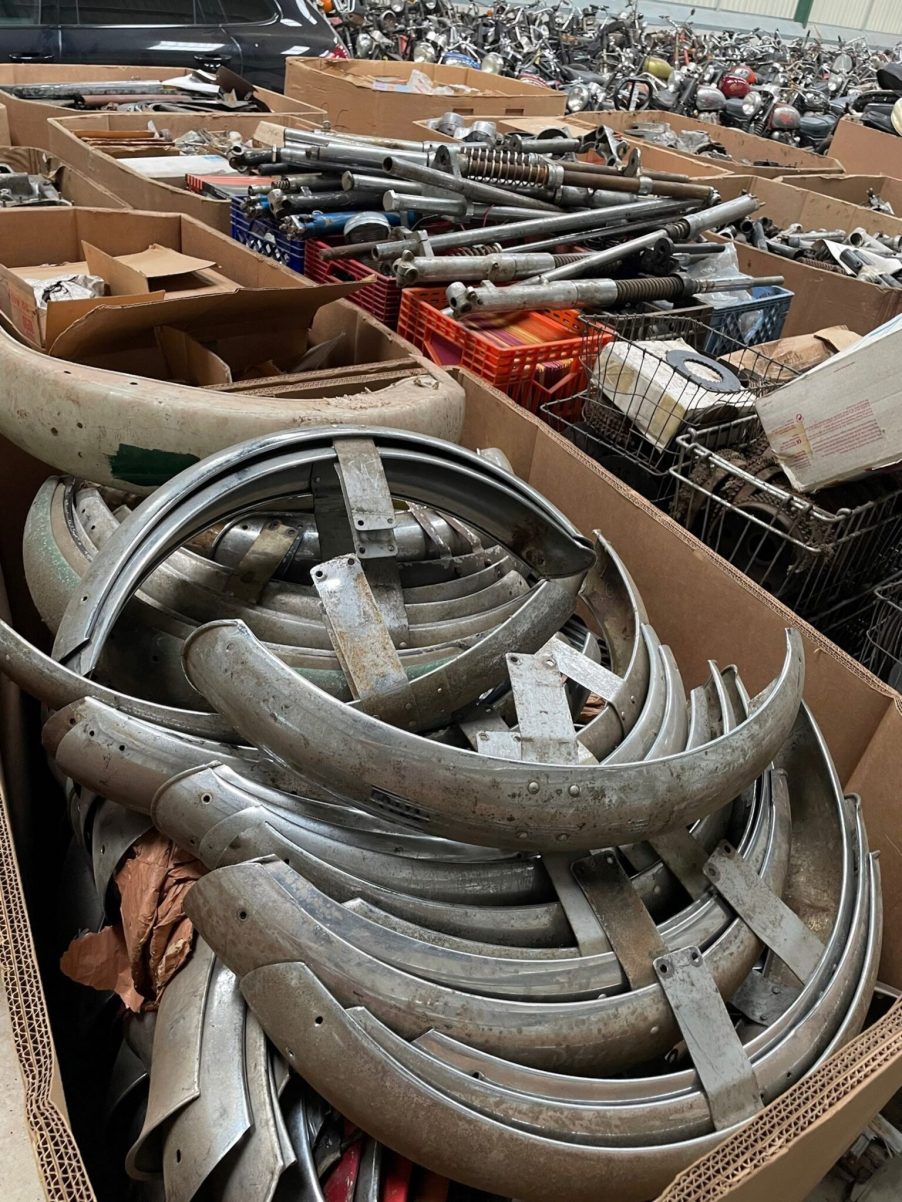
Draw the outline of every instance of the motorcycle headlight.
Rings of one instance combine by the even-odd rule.
[[[584,110],[589,102],[591,94],[589,88],[584,83],[577,83],[568,88],[566,108],[568,112],[576,112]]]
[[[359,34],[356,43],[356,53],[358,57],[367,56],[373,49],[375,44],[374,40],[370,34],[364,32]]]
[[[501,56],[494,52],[489,52],[482,58],[481,65],[481,69],[486,72],[496,74],[503,74],[504,62]]]
[[[436,60],[436,52],[434,46],[428,42],[419,42],[415,44],[413,52],[413,60],[422,63],[434,63]]]
[[[742,103],[741,110],[744,116],[751,117],[755,115],[758,110],[758,106],[750,101],[747,100]]]

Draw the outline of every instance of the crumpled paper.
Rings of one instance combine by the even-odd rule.
[[[157,1009],[165,987],[191,955],[195,928],[184,912],[184,897],[195,881],[207,871],[199,861],[174,845],[171,841],[154,830],[138,840],[114,877],[121,898],[119,923],[76,937],[61,958],[61,969],[68,977],[86,986],[116,992],[128,1009],[136,1013]]]

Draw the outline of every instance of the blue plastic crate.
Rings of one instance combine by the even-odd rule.
[[[794,293],[784,288],[773,286],[754,286],[750,290],[754,299],[749,301],[738,301],[722,306],[707,306],[708,310],[703,318],[704,323],[713,330],[702,349],[705,353],[716,358],[721,354],[735,349],[735,343],[751,346],[769,342],[781,336]]]
[[[303,274],[305,245],[303,241],[288,238],[278,230],[269,217],[249,220],[240,208],[241,200],[233,197],[231,204],[231,237],[241,244],[298,272]]]

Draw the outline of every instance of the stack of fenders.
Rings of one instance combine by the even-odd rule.
[[[527,1202],[647,1199],[708,1148],[813,1069],[861,1028],[875,983],[881,931],[879,884],[856,800],[844,796],[822,737],[803,701],[802,640],[789,630],[781,674],[753,698],[735,668],[711,665],[708,681],[686,691],[671,650],[660,643],[630,576],[601,531],[587,539],[500,458],[399,431],[285,431],[210,456],[141,501],[71,479],[51,479],[35,499],[26,534],[26,569],[33,597],[56,636],[52,660],[2,626],[3,668],[49,707],[44,746],[70,787],[72,819],[92,859],[97,889],[108,909],[110,877],[134,841],[154,826],[209,869],[187,896],[198,937],[192,957],[164,994],[152,1043],[137,1046],[150,1077],[145,1119],[127,1160],[133,1176],[162,1176],[167,1199],[234,1198],[377,1199],[400,1154],[419,1165],[422,1198],[473,1197],[435,1176]],[[326,1100],[347,1118],[330,1156],[322,1154]]]

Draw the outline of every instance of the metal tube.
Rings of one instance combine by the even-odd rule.
[[[392,189],[383,194],[383,207],[386,212],[411,212],[450,216],[462,220],[477,220],[486,216],[499,220],[511,220],[520,221],[529,216],[542,216],[539,210],[527,210],[509,206],[472,204],[461,197],[446,197],[406,194]],[[404,185],[417,189],[417,184]]]
[[[502,255],[497,253],[484,256],[461,256],[421,257],[406,255],[394,264],[394,271],[399,283],[405,285],[432,283],[445,283],[451,281],[478,281],[488,280],[499,282],[550,272],[562,258],[570,259],[574,256],[555,256],[548,253],[527,253],[519,255]],[[577,255],[581,259],[587,256]]]
[[[427,185],[457,192],[468,199],[492,204],[497,203],[518,207],[536,209],[553,213],[561,213],[558,206],[502,188],[469,180],[405,159],[390,156],[383,159],[383,167],[390,175]]]
[[[661,242],[670,242],[659,230],[654,230],[637,237],[605,249],[580,256],[578,260],[565,263],[541,275],[541,282],[545,284],[560,280],[565,280],[581,275],[587,271],[615,264],[638,252],[655,247]]]
[[[535,218],[516,223],[491,226],[439,235],[430,239],[431,248],[445,250],[468,245],[475,241],[514,241],[537,235],[551,235],[555,233],[573,233],[599,230],[621,218],[633,216],[638,217],[661,214],[660,201],[650,201],[613,206],[603,211],[594,210]],[[400,239],[396,242],[375,244],[373,256],[380,260],[397,258],[405,249],[416,249],[419,244],[415,239]]]
[[[399,180],[393,180],[383,174],[362,174],[349,170],[344,172],[341,178],[341,186],[347,190],[369,190],[385,193],[387,188],[390,184],[395,193],[419,195],[421,191],[420,186],[411,182]]]
[[[309,145],[328,146],[338,142],[353,144],[360,144],[365,147],[376,147],[394,150],[406,150],[423,152],[445,143],[398,139],[371,135],[353,134],[335,131],[322,132],[285,128],[284,133],[284,143],[304,143]]]
[[[722,228],[755,212],[761,204],[754,196],[744,194],[731,200],[720,202],[712,206],[681,218],[678,224],[680,230],[673,235],[686,241],[706,231],[716,228]]]
[[[648,175],[629,177],[616,174],[599,176],[591,172],[584,171],[581,164],[579,169],[563,168],[563,184],[590,187],[596,186],[595,180],[603,179],[603,186],[608,191],[698,200],[710,202],[716,195],[715,189],[708,185],[677,182],[655,179]]]
[[[475,309],[486,311],[542,310],[564,308],[602,308],[620,303],[631,303],[641,300],[673,300],[708,292],[740,290],[749,287],[749,280],[733,276],[703,281],[691,280],[679,275],[670,275],[665,277],[624,280],[563,280],[548,284],[514,284],[505,288],[496,288],[492,283],[479,288],[468,287],[461,283],[451,284],[447,291],[448,303],[456,314],[465,314]],[[783,284],[782,275],[754,280],[756,287]]]
[[[532,153],[552,155],[561,155],[578,152],[582,145],[582,140],[578,138],[536,138],[520,137],[514,144],[516,149],[525,153]]]
[[[341,143],[333,143],[326,146],[307,146],[296,149],[284,148],[281,155],[285,162],[296,162],[309,168],[311,163],[326,161],[343,165],[347,168],[358,168],[362,167],[382,169],[387,153],[379,147],[367,147]],[[398,161],[415,162],[425,167],[430,157],[424,152],[401,150],[392,152]]]

